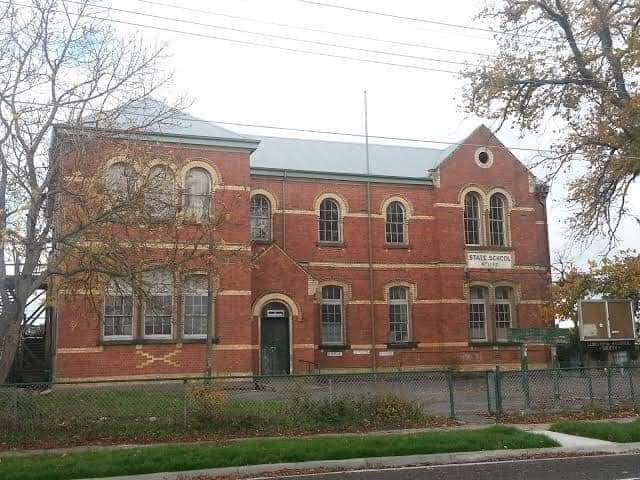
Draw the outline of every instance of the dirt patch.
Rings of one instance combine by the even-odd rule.
[[[568,412],[549,413],[545,414],[537,413],[506,415],[501,416],[496,419],[498,423],[523,424],[531,424],[554,423],[567,420],[571,421],[576,420],[598,420],[622,418],[631,418],[640,415],[640,409],[617,409],[615,410],[592,410]]]

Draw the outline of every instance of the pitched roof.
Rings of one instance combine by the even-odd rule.
[[[251,157],[251,167],[326,173],[384,176],[423,179],[430,177],[429,170],[437,167],[447,150],[397,145],[369,144],[370,169],[367,173],[365,146],[363,142],[355,143],[333,141],[272,137],[258,137],[260,144]]]

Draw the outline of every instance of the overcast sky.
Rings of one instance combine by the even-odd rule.
[[[270,22],[481,54],[491,53],[494,43],[491,35],[471,29],[484,26],[472,18],[484,2],[476,0],[435,1],[413,0],[384,1],[380,0],[318,0],[325,2],[472,27],[466,29],[364,14],[315,5],[296,0],[159,0],[152,2],[137,0],[113,0],[112,7],[168,17],[173,21],[113,11],[112,18],[203,35],[197,36],[128,26],[139,31],[151,41],[167,42],[172,55],[169,66],[176,71],[174,87],[194,100],[190,112],[207,120],[362,133],[363,129],[363,90],[368,90],[370,135],[426,139],[455,142],[465,137],[484,120],[466,115],[460,107],[463,84],[456,75],[435,71],[342,59],[231,42],[219,38],[409,65],[432,69],[458,71],[462,65],[408,57],[413,56],[456,62],[475,62],[477,55],[358,39],[260,23]],[[554,183],[549,204],[552,252],[568,251],[581,263],[602,253],[602,242],[585,251],[567,243],[564,222],[569,213],[563,201],[566,185]],[[520,139],[517,132],[504,129],[497,134],[506,145],[546,149],[552,139],[543,132]],[[235,30],[251,31],[373,50],[383,50],[406,56],[385,55],[261,36]],[[640,228],[628,221],[621,233],[621,247],[634,247]],[[234,127],[227,127],[239,132],[287,136],[293,133]],[[185,10],[183,8],[200,9],[214,13],[249,18],[253,21]],[[514,150],[515,154],[526,163],[531,160],[532,153]],[[175,20],[204,23],[219,27],[196,25]],[[424,146],[443,148],[442,144],[424,144]],[[160,2],[180,8],[162,7]],[[325,138],[306,133],[306,137]]]

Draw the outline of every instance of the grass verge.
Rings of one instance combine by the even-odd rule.
[[[0,464],[0,478],[19,480],[96,478],[109,476],[142,474],[146,473],[286,462],[296,462],[369,457],[511,449],[552,447],[559,445],[545,436],[527,433],[511,427],[496,426],[485,429],[448,432],[432,432],[407,435],[397,435],[330,437],[299,439],[249,440],[210,445],[180,445],[103,451],[61,455],[43,455],[27,457],[3,458]]]
[[[560,422],[553,425],[552,430],[558,432],[593,438],[620,443],[640,442],[640,419],[629,423],[603,422]]]

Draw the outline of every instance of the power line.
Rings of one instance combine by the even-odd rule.
[[[246,45],[304,54],[362,62],[403,68],[448,74],[459,75],[460,71],[441,69],[417,65],[399,63],[331,53],[268,44],[245,40],[229,38],[216,35],[206,34],[186,31],[166,27],[162,27],[141,23],[115,19],[87,13],[86,17],[118,24],[138,27],[160,31],[185,35],[201,38],[205,38],[234,43],[242,45]],[[27,8],[36,8],[32,5],[28,5],[12,2],[11,4]],[[0,0],[0,4],[10,4],[5,0]]]
[[[203,9],[174,5],[151,0],[136,0],[137,2],[170,8],[195,13],[200,13],[208,15],[219,16],[226,18],[282,27],[294,29],[338,36],[349,38],[379,42],[411,47],[422,48],[453,53],[457,53],[467,55],[494,57],[494,55],[478,52],[440,47],[425,44],[400,41],[347,33],[330,30],[320,29],[304,26],[285,23],[261,20],[249,17],[226,14]]]
[[[359,47],[353,47],[341,44],[335,43],[304,39],[282,35],[274,34],[243,29],[188,20],[184,19],[174,18],[153,14],[139,12],[109,6],[111,7],[106,7],[107,10],[161,20],[217,29],[281,40],[292,41],[334,48],[339,48],[361,52],[401,57],[418,60],[459,65],[470,65],[465,62],[413,55]],[[83,5],[83,2],[72,0],[62,0],[67,3]]]
[[[423,18],[406,16],[395,14],[340,5],[313,0],[294,0],[299,2],[319,6],[345,10],[371,15],[380,16],[407,21],[424,23],[453,28],[476,31],[487,33],[504,35],[548,41],[556,41],[550,38],[512,32],[501,30],[493,30],[488,28],[478,27],[473,27],[445,22],[432,20]]]

